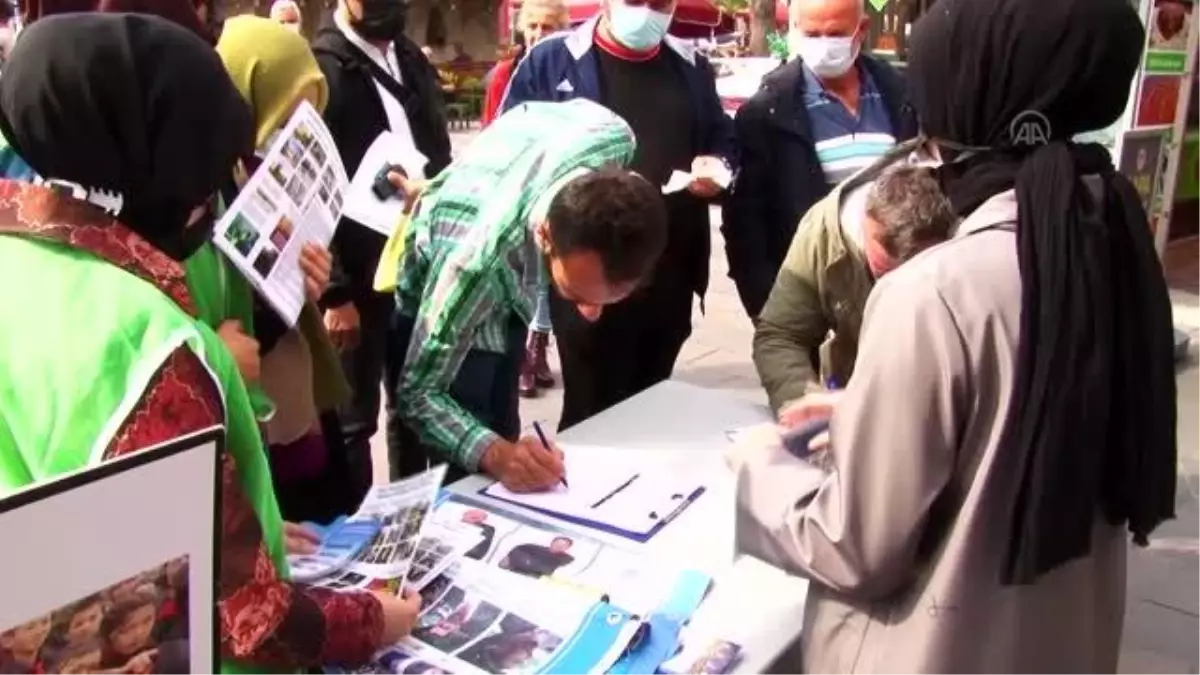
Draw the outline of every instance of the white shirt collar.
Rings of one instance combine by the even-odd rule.
[[[335,25],[352,44],[366,55],[379,67],[393,76],[396,81],[402,83],[402,77],[397,60],[394,42],[389,42],[386,52],[367,41],[352,28],[340,8],[334,12]]]

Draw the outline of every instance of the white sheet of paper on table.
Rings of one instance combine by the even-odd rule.
[[[527,494],[513,493],[498,482],[486,488],[485,494],[513,503],[565,516],[603,524],[628,532],[646,534],[662,520],[668,519],[675,509],[686,505],[689,497],[704,483],[681,466],[665,462],[656,456],[644,456],[635,461],[622,459],[630,454],[619,449],[590,446],[571,446],[559,445],[564,454],[568,487],[560,485],[546,492]]]
[[[400,137],[390,131],[384,131],[379,135],[366,152],[347,190],[343,214],[367,227],[388,237],[399,223],[403,214],[404,200],[400,195],[381,201],[371,189],[376,176],[383,167],[392,164],[400,165],[411,180],[421,180],[425,178],[424,169],[428,160],[408,139]]]

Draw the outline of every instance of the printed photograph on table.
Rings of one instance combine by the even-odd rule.
[[[169,673],[186,672],[189,660],[188,599],[188,558],[184,556],[130,577],[41,616],[32,617],[27,622],[0,630],[0,673],[85,673],[108,672],[135,673]]]
[[[437,604],[421,613],[413,632],[413,637],[443,652],[452,653],[484,634],[503,613],[499,607],[471,594],[459,587],[452,587]]]
[[[534,672],[544,665],[563,642],[563,638],[520,617],[510,613],[505,615],[498,623],[479,640],[455,655],[488,673],[517,673]]]
[[[1193,3],[1189,0],[1155,0],[1149,27],[1149,38],[1148,49],[1156,50],[1186,51],[1192,22]]]
[[[224,235],[225,239],[240,253],[244,256],[249,256],[259,239],[259,234],[255,226],[243,215],[239,214],[231,223]]]
[[[1182,82],[1182,78],[1176,75],[1147,75],[1142,80],[1137,109],[1136,127],[1168,125],[1173,123],[1177,107]]]

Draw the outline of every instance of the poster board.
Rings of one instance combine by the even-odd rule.
[[[1137,5],[1146,29],[1146,41],[1143,60],[1136,76],[1128,107],[1115,132],[1114,163],[1126,155],[1122,147],[1128,132],[1153,130],[1162,133],[1164,138],[1158,174],[1147,214],[1154,236],[1156,249],[1161,257],[1165,250],[1186,124],[1186,118],[1196,64],[1197,41],[1200,35],[1197,25],[1200,15],[1193,3],[1186,0],[1140,0]],[[1141,142],[1144,136],[1133,135],[1134,142]]]
[[[213,428],[45,482],[0,499],[0,540],[19,545],[20,555],[5,554],[0,570],[0,673],[102,672],[170,672],[213,673],[218,666],[215,604],[219,549],[220,465],[223,448],[223,430]]]
[[[1121,145],[1121,153],[1116,163],[1119,171],[1126,176],[1134,186],[1140,197],[1148,218],[1153,213],[1158,201],[1165,145],[1169,137],[1169,129],[1151,128],[1149,129],[1137,129],[1125,132]]]

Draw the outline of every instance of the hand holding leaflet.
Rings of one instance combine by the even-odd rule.
[[[424,167],[429,160],[407,140],[389,131],[383,131],[366,152],[348,188],[344,215],[349,218],[385,236],[390,236],[400,222],[407,208],[411,208],[413,195],[408,194],[391,175],[401,175],[417,189],[424,183]]]
[[[248,180],[215,227],[213,243],[237,268],[289,326],[294,326],[306,299],[306,275],[300,261],[302,249],[311,242],[328,247],[342,212],[343,195],[347,182],[346,174],[332,137],[314,107],[306,101],[298,108],[266,155],[261,166]]]

